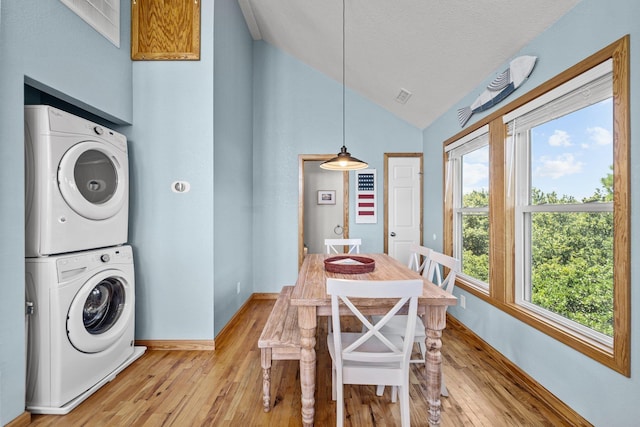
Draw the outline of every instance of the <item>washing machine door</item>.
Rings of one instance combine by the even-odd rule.
[[[107,144],[94,141],[85,141],[72,146],[63,156],[59,164],[58,175],[58,183],[59,189],[66,203],[78,214],[88,219],[95,220],[102,220],[112,217],[121,210],[128,196],[126,187],[128,183],[127,176],[128,171],[126,153],[121,152]]]
[[[70,306],[67,319],[67,329],[68,337],[72,345],[78,350],[85,353],[96,353],[106,350],[116,342],[131,325],[135,305],[133,288],[120,270],[105,270],[92,277],[83,285],[74,298]]]

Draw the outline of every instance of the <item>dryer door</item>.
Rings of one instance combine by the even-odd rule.
[[[116,270],[106,270],[94,276],[85,283],[75,296],[71,304],[67,319],[67,331],[70,342],[77,350],[87,353],[95,353],[106,350],[116,342],[130,325],[133,320],[134,306],[134,292],[129,280],[124,277],[123,272]]]
[[[127,188],[128,182],[128,170],[126,154],[121,152],[107,144],[94,141],[86,141],[77,144],[70,148],[63,156],[60,162],[58,172],[58,183],[59,189],[66,203],[78,214],[86,218],[94,220],[102,220],[112,217],[121,210],[128,196]]]

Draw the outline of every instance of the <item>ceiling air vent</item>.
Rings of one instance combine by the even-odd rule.
[[[411,96],[413,94],[405,89],[401,88],[399,93],[398,94],[395,99],[398,103],[402,104],[406,104],[406,103]]]

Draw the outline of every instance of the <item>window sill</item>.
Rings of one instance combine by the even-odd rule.
[[[489,304],[534,328],[550,336],[560,342],[578,351],[612,369],[628,377],[630,376],[629,364],[615,359],[613,347],[606,346],[599,342],[590,338],[577,333],[569,328],[552,321],[538,314],[528,310],[514,303],[503,303],[493,298],[487,293],[480,290],[476,287],[467,283],[458,280],[456,286],[468,292]]]

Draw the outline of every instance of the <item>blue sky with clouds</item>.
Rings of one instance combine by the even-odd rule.
[[[489,162],[489,149],[488,145],[471,152],[463,156],[463,194],[469,193],[475,190],[477,191],[488,190]]]
[[[531,130],[532,185],[546,193],[555,191],[559,196],[566,195],[574,196],[578,200],[593,195],[596,189],[602,187],[601,179],[607,175],[613,162],[612,107],[612,100],[608,99],[538,126]],[[463,190],[465,194],[474,190],[488,189],[489,159],[488,147],[487,146],[463,156]]]
[[[596,189],[602,187],[601,179],[607,175],[613,162],[612,100],[608,99],[531,129],[532,185],[546,193],[554,191],[561,195],[571,195],[579,199],[593,195]]]

